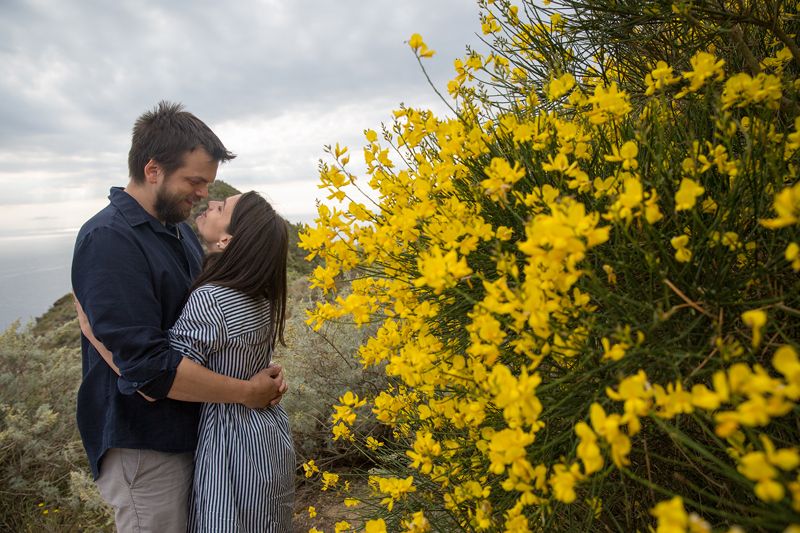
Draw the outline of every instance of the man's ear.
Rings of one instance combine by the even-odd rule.
[[[150,159],[144,168],[144,174],[146,182],[152,184],[157,184],[162,170],[160,164],[153,159]]]

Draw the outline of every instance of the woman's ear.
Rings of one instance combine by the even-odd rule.
[[[230,234],[226,233],[217,241],[216,245],[218,250],[223,251],[228,245],[232,237]]]

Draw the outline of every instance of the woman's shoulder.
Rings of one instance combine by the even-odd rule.
[[[260,308],[266,305],[265,299],[255,299],[239,290],[228,287],[212,284],[204,284],[194,290],[192,295],[203,300],[213,300],[216,305],[224,310],[232,311],[241,308]]]

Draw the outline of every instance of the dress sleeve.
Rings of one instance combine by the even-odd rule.
[[[180,316],[169,332],[170,347],[184,356],[204,366],[208,365],[209,357],[219,350],[225,335],[225,323],[223,311],[217,301],[211,288],[203,286],[192,292]]]

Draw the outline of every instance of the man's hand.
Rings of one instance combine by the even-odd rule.
[[[274,364],[254,375],[248,382],[249,387],[245,398],[242,403],[249,408],[264,408],[272,404],[274,400],[280,401],[280,397],[285,391],[287,387],[283,379],[283,373],[282,368],[279,364]]]

